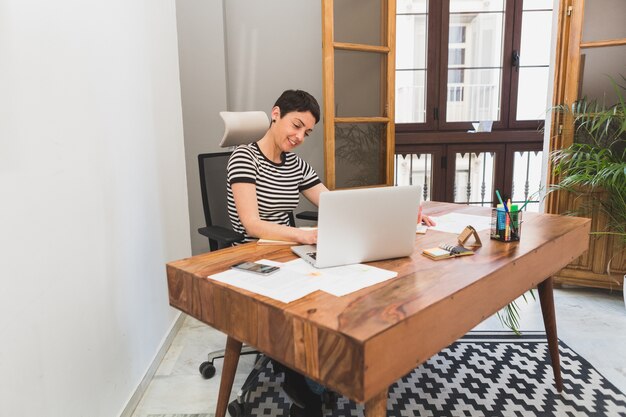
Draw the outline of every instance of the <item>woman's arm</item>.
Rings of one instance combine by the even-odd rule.
[[[323,183],[319,183],[314,186],[303,191],[302,194],[310,201],[316,206],[319,206],[319,195],[323,192],[329,191],[328,190]]]
[[[314,244],[317,240],[317,230],[303,230],[266,221],[260,219],[255,184],[240,182],[231,185],[236,208],[241,222],[245,229],[248,235],[255,237],[275,240],[292,241],[305,244]]]

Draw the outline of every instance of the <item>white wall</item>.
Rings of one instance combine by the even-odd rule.
[[[197,159],[198,154],[225,151],[218,146],[223,133],[223,122],[218,112],[227,110],[227,94],[223,6],[222,1],[190,0],[176,0],[180,70],[180,79],[184,125],[186,162],[190,217],[190,233],[193,251],[197,254],[208,251],[208,239],[197,232],[197,228],[205,226],[200,190],[199,171]]]
[[[109,417],[119,415],[146,372],[177,314],[168,304],[164,262],[190,255],[189,228],[178,71],[174,0],[111,0],[91,3],[81,0],[5,0],[0,7],[0,266],[2,286],[0,293],[0,416],[71,416]]]
[[[287,89],[301,89],[309,92],[317,99],[323,113],[322,74],[322,33],[321,2],[306,0],[268,0],[264,1],[234,0],[226,0],[225,5],[226,50],[228,79],[228,95],[229,111],[262,110],[269,114],[274,103],[281,93]],[[323,120],[321,120],[304,144],[297,148],[296,152],[314,167],[322,179],[324,171],[323,150]]]
[[[303,89],[314,95],[322,106],[322,65],[321,2],[306,0],[269,0],[261,1],[239,0],[216,1],[196,0],[177,0],[177,9],[185,138],[191,221],[190,231],[194,253],[206,252],[208,248],[207,240],[197,233],[197,228],[204,226],[196,159],[199,153],[220,151],[217,145],[223,134],[223,124],[218,114],[220,110],[238,111],[261,110],[269,114],[276,99],[285,89]],[[313,166],[323,180],[324,173],[323,146],[323,121],[319,121],[309,139],[295,151]],[[314,208],[304,198],[298,211]]]

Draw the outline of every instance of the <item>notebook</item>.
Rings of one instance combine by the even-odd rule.
[[[317,245],[291,246],[292,251],[316,267],[321,268],[408,256],[414,251],[417,215],[421,192],[421,186],[397,186],[333,191],[320,194],[318,221],[318,236]]]
[[[462,256],[474,255],[473,251],[462,246],[458,245],[442,244],[435,248],[424,249],[422,253],[423,255],[435,260],[445,259],[450,258]]]

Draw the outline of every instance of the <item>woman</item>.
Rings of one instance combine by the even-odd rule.
[[[303,230],[289,226],[289,215],[298,205],[300,192],[317,207],[321,192],[328,191],[310,165],[291,151],[302,143],[320,119],[319,105],[313,96],[301,90],[287,90],[278,98],[271,112],[272,121],[267,132],[259,141],[238,147],[233,153],[228,164],[228,182],[227,186],[229,214],[234,230],[244,234],[247,241],[258,238],[292,241],[304,244],[314,244],[317,240],[317,230]]]

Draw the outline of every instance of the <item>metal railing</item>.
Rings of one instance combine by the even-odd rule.
[[[492,152],[466,152],[456,154],[453,195],[454,202],[472,205],[489,206],[493,205],[495,165],[496,155]],[[514,153],[512,184],[512,203],[521,205],[528,201],[524,210],[537,211],[539,206],[539,192],[543,187],[541,172],[542,156],[542,151],[522,151]],[[433,179],[433,155],[429,153],[409,153],[407,154],[395,154],[395,185],[422,185],[423,200],[431,200]]]

